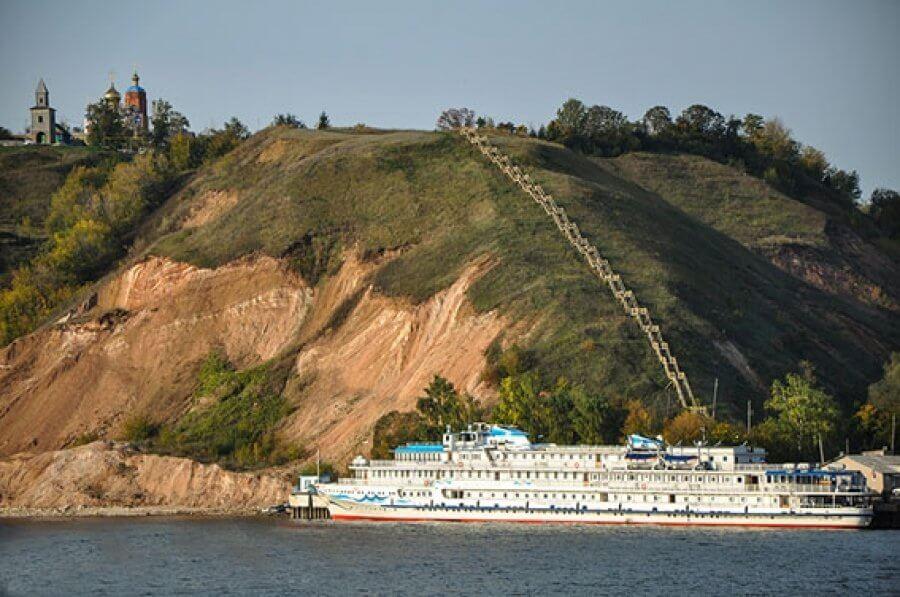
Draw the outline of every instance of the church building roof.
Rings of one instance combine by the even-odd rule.
[[[126,89],[126,93],[133,92],[142,92],[146,91],[139,85],[139,77],[137,73],[138,72],[134,72],[132,79],[132,85]]]

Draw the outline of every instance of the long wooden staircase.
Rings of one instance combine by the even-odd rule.
[[[640,305],[633,291],[627,289],[620,276],[615,273],[608,260],[602,257],[598,249],[582,235],[576,223],[569,218],[563,208],[559,206],[551,195],[547,193],[507,156],[489,142],[488,138],[482,135],[475,128],[461,127],[458,132],[474,146],[537,203],[553,221],[565,238],[586,261],[594,273],[607,284],[615,299],[621,304],[627,315],[631,316],[645,334],[653,351],[657,356],[667,377],[675,389],[682,408],[698,411],[704,410],[695,398],[685,372],[680,369],[676,358],[672,353],[669,345],[664,339],[658,325],[654,323],[647,308]]]

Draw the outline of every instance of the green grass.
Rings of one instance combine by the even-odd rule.
[[[211,167],[201,171],[185,191],[172,199],[143,231],[151,252],[203,266],[216,266],[253,251],[287,257],[315,281],[336,270],[341,250],[356,246],[366,256],[401,248],[400,255],[376,271],[375,280],[383,293],[421,302],[453,282],[468,262],[487,255],[497,263],[469,292],[478,311],[499,310],[511,320],[526,320],[535,326],[526,343],[538,367],[549,377],[563,375],[613,398],[638,398],[664,409],[673,397],[643,336],[564,240],[542,211],[461,139],[452,134],[384,131],[373,134],[271,129],[256,136]],[[684,189],[703,188],[679,202],[660,196],[651,185],[637,185],[616,169],[548,143],[500,135],[495,141],[530,169],[602,251],[659,322],[700,398],[708,400],[715,377],[720,379],[720,409],[740,408],[748,397],[760,402],[763,392],[742,377],[713,345],[713,341],[733,341],[766,384],[806,359],[815,362],[824,381],[847,404],[862,397],[865,386],[878,376],[885,346],[898,344],[900,325],[885,314],[825,294],[781,272],[753,249],[780,237],[821,247],[824,216],[810,207],[790,201],[757,180],[736,185],[742,174],[698,157],[685,158],[676,173]],[[174,222],[190,208],[190,198],[209,190],[237,190],[240,201],[228,214],[196,230],[174,232]],[[662,179],[672,156],[639,156]]]
[[[276,428],[289,412],[289,408],[282,394],[287,375],[273,362],[242,371],[235,370],[225,358],[217,353],[211,353],[201,368],[191,410],[172,424],[162,428],[151,446],[157,450],[209,462],[214,461],[235,468],[247,468],[279,464],[298,458],[301,454],[299,449],[282,445],[275,435]],[[129,419],[125,432],[139,440],[146,440],[158,430],[143,418]]]
[[[724,165],[697,156],[638,153],[631,153],[611,160],[597,159],[598,163],[612,172],[635,181],[645,188],[664,197],[683,211],[751,248],[761,248],[788,243],[824,247],[827,243],[825,232],[826,214],[804,203],[790,198],[774,189],[761,180]]]

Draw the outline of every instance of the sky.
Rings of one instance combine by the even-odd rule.
[[[667,105],[673,113],[700,102],[726,115],[753,112],[782,119],[797,140],[823,150],[835,166],[859,171],[865,195],[878,185],[900,190],[900,2],[893,0],[768,2],[764,1],[498,1],[320,2],[245,0],[136,2],[0,0],[0,124],[18,133],[27,125],[37,80],[43,76],[59,118],[79,125],[87,102],[95,101],[107,88],[111,71],[121,92],[136,66],[150,100],[163,97],[188,117],[195,131],[217,125],[234,115],[254,130],[266,126],[275,113],[293,112],[310,124],[326,109],[334,125],[366,124],[377,127],[431,129],[441,109],[464,105],[493,118],[538,126],[548,121],[565,98],[576,97],[588,104],[610,105],[636,120],[652,105]]]

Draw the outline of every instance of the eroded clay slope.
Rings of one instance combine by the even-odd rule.
[[[216,269],[203,269],[154,257],[133,266],[100,290],[96,305],[87,315],[50,326],[16,341],[0,352],[0,455],[26,450],[37,451],[61,448],[82,434],[114,432],[127,413],[144,412],[161,421],[172,417],[182,409],[194,386],[196,369],[212,349],[221,349],[240,368],[271,358],[297,334],[311,302],[312,290],[278,261],[267,257],[248,257]]]
[[[480,381],[485,365],[485,351],[507,324],[495,311],[476,314],[465,296],[470,286],[493,265],[489,260],[483,259],[469,265],[452,285],[421,304],[413,305],[380,295],[370,286],[363,285],[366,266],[350,258],[339,273],[326,287],[322,310],[333,314],[336,309],[346,309],[341,324],[321,335],[298,354],[295,374],[308,384],[297,402],[299,407],[289,420],[283,433],[305,445],[318,447],[324,457],[343,463],[368,450],[373,426],[379,417],[393,410],[406,411],[414,409],[416,400],[437,372],[448,379],[457,387],[483,400],[489,400],[492,391]]]
[[[186,459],[135,453],[122,444],[100,441],[77,448],[33,454],[25,453],[0,459],[0,508],[55,509],[100,506],[149,507],[178,507],[238,511],[282,503],[290,493],[291,480],[285,473],[238,473],[226,471],[216,465],[205,465]]]
[[[297,364],[284,392],[295,409],[279,431],[285,441],[308,448],[319,447],[326,458],[344,462],[366,447],[378,417],[394,409],[409,410],[436,373],[480,398],[490,397],[490,390],[480,384],[485,350],[505,326],[497,312],[475,314],[465,294],[471,285],[493,265],[486,257],[466,267],[454,284],[419,305],[381,295],[371,283],[372,274],[393,256],[364,261],[349,251],[339,271],[313,289],[276,258],[250,256],[214,269],[199,268],[167,259],[149,258],[129,268],[98,290],[95,304],[88,312],[62,321],[17,341],[0,353],[0,455],[61,449],[87,433],[109,439],[118,438],[122,422],[133,413],[146,414],[158,422],[173,422],[189,405],[199,366],[212,349],[220,349],[239,369],[252,366],[277,356],[294,355]]]

